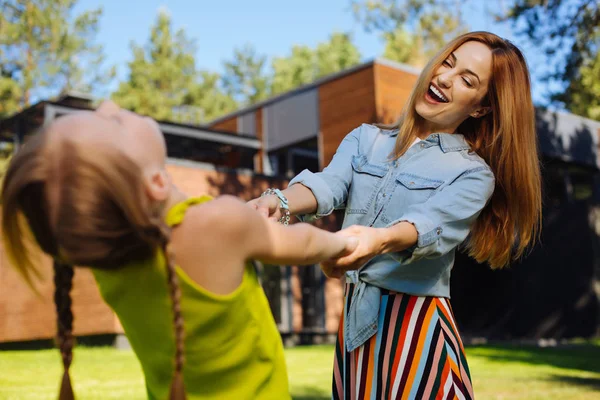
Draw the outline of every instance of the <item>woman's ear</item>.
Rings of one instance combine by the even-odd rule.
[[[144,181],[147,195],[153,200],[159,202],[166,201],[169,197],[170,192],[172,186],[170,177],[165,169],[155,169],[145,175]]]
[[[491,112],[491,107],[481,107],[471,113],[470,116],[474,118],[480,118],[486,115]]]

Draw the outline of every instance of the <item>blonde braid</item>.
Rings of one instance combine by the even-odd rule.
[[[181,298],[181,291],[177,274],[176,274],[174,253],[169,242],[165,241],[163,248],[166,260],[167,272],[167,277],[170,295],[172,303],[173,319],[175,331],[175,367],[170,390],[170,400],[185,400],[186,398],[182,369],[185,361],[184,350],[184,343],[185,335],[183,318],[181,312],[181,308],[180,304]]]
[[[58,400],[74,400],[74,394],[72,388],[69,370],[73,358],[72,351],[74,344],[74,337],[72,333],[73,317],[71,306],[71,299],[70,294],[74,272],[71,266],[59,263],[55,261],[53,266],[54,268],[54,275],[55,291],[54,298],[57,315],[57,331],[56,342],[61,354],[64,370]]]

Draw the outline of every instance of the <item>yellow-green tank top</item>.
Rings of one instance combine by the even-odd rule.
[[[266,297],[260,285],[254,267],[248,263],[241,285],[233,292],[227,295],[216,295],[206,290],[193,281],[181,268],[176,267],[182,293],[181,308],[185,326],[185,352],[184,379],[188,400],[203,399],[289,399],[288,380],[282,343]],[[127,265],[115,270],[93,270],[94,274],[103,298],[116,313],[144,372],[148,398],[154,400],[167,399],[173,370],[175,348],[172,310],[168,290],[164,255],[160,252],[155,258],[146,262]],[[178,204],[169,211],[166,221],[171,227],[181,223],[188,207],[211,200],[206,196],[199,198],[192,198]]]

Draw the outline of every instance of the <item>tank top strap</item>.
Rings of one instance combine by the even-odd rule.
[[[206,195],[198,197],[191,197],[174,205],[168,212],[165,218],[165,222],[171,227],[178,225],[182,222],[186,212],[189,207],[207,202],[213,199],[211,198],[213,197]]]

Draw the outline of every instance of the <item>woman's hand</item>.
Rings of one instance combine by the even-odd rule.
[[[247,203],[249,205],[259,212],[259,214],[267,218],[277,221],[282,217],[282,213],[280,207],[280,202],[279,198],[275,195],[266,195],[252,200]]]
[[[371,259],[382,252],[382,246],[383,240],[381,230],[377,228],[367,227],[358,225],[354,225],[336,233],[347,237],[356,237],[358,240],[358,244],[355,249],[351,253],[338,258],[329,260],[322,263],[321,267],[326,276],[336,278],[341,277],[346,271],[359,269]]]

